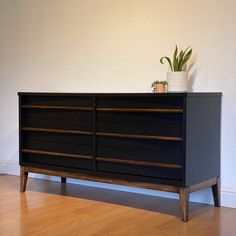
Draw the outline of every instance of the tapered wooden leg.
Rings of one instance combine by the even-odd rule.
[[[28,176],[28,172],[26,172],[24,167],[20,167],[20,192],[25,192],[27,183]]]
[[[221,203],[220,188],[220,184],[221,186],[220,181],[220,177],[217,177],[216,184],[214,185],[212,185],[212,190],[214,202],[215,206],[220,207]]]
[[[66,178],[62,177],[61,178],[61,183],[66,183]]]
[[[182,217],[182,221],[187,222],[189,217],[189,188],[181,188],[180,187],[179,192],[180,208]]]

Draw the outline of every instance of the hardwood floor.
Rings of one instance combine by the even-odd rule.
[[[19,193],[19,177],[6,175],[0,177],[0,184],[1,188],[0,197],[0,235],[3,236],[36,236],[78,236],[111,236],[115,235],[120,236],[173,236],[212,236],[231,236],[236,235],[236,209],[224,208],[218,208],[213,206],[195,203],[190,203],[190,221],[186,223],[182,222],[179,217],[179,204],[177,200],[168,199],[132,193],[89,187],[67,183],[63,184],[56,182],[34,179],[29,178],[26,193]]]

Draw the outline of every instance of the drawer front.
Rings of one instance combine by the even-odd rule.
[[[50,96],[43,95],[21,96],[20,112],[21,144],[20,149],[21,159],[21,163],[32,163],[88,170],[93,170],[94,173],[114,173],[125,175],[167,179],[181,181],[183,175],[184,145],[184,99],[180,96],[171,97],[166,96],[162,97],[154,96],[104,96],[100,95],[82,96],[62,96],[56,95]]]
[[[86,131],[91,132],[93,128],[92,117],[92,112],[88,111],[76,111],[72,110],[54,109],[47,108],[45,109],[32,108],[30,109],[22,109],[22,113],[21,120],[22,127],[45,128],[49,129],[72,130]]]
[[[100,161],[98,161],[97,164],[97,169],[102,172],[111,173],[115,173],[127,175],[131,175],[145,177],[151,177],[164,179],[180,181],[182,180],[182,170],[180,169],[174,168],[154,167],[148,166],[129,164],[112,163]]]
[[[28,96],[21,96],[20,103],[20,129],[21,127],[20,138],[20,163],[33,163],[54,166],[68,167],[81,169],[92,170],[93,163],[92,158],[93,143],[92,136],[93,123],[92,118],[92,98],[88,96],[49,96],[32,95]]]
[[[42,164],[50,166],[66,167],[78,169],[87,170],[92,170],[92,160],[81,159],[77,158],[64,157],[50,154],[50,155],[45,154],[33,153],[28,153],[22,152],[22,159],[21,163],[27,163],[28,166],[30,163],[34,164]]]
[[[58,106],[77,107],[92,107],[92,98],[89,96],[68,96],[52,95],[54,96],[47,95],[43,96],[39,95],[22,95],[21,98],[21,105],[31,105],[35,106],[39,105],[46,106]]]
[[[173,113],[143,112],[97,112],[97,119],[96,128],[97,132],[114,133],[121,133],[128,134],[143,135],[175,137],[183,137],[183,113]]]
[[[170,97],[172,96],[166,97],[160,97],[156,96],[150,97],[144,97],[136,96],[132,97],[128,96],[117,97],[113,96],[107,97],[98,96],[97,99],[97,108],[126,108],[153,109],[182,109],[183,107],[183,98],[182,96],[176,97]]]
[[[21,150],[22,156],[21,158],[23,162],[30,162],[34,163],[54,165],[78,168],[87,169],[92,169],[92,136],[87,136],[72,134],[60,134],[48,132],[41,132],[23,131],[22,134]]]
[[[107,137],[103,138],[97,138],[97,154],[96,159],[97,167],[97,171],[111,173],[111,172],[128,175],[134,175],[138,176],[151,177],[164,178],[178,180],[178,181],[182,180],[183,161],[183,157],[182,142],[170,141],[154,140],[132,139],[110,138]]]
[[[182,142],[171,141],[153,140],[138,139],[124,138],[98,137],[97,140],[97,157],[111,158],[115,159],[132,160],[151,162],[159,162],[182,165],[183,155],[183,151]]]
[[[130,98],[122,97],[111,97],[107,98],[97,98],[96,129],[97,132],[106,133],[112,133],[156,136],[179,137],[183,137],[183,117],[184,111],[183,98],[179,97],[175,98],[171,97],[128,97]]]
[[[30,149],[43,151],[63,153],[72,154],[79,154],[83,155],[92,156],[92,136],[79,135],[73,134],[65,134],[46,132],[41,132],[23,131],[22,134],[22,141],[21,143],[22,149]]]
[[[182,97],[108,97],[98,97],[97,102],[96,131],[97,137],[96,167],[98,172],[116,173],[120,174],[167,179],[181,181],[183,176],[184,144],[184,102]]]
[[[33,128],[54,129],[61,130],[84,131],[91,132],[93,128],[92,107],[92,97],[74,96],[37,96],[21,96],[20,101],[20,109],[21,121],[20,126],[24,128],[24,127],[29,128],[29,127]]]

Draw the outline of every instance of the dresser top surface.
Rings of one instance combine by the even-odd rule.
[[[104,97],[108,96],[109,97],[154,97],[184,97],[203,96],[222,96],[222,93],[220,92],[196,92],[176,93],[77,93],[65,92],[67,93],[59,92],[18,92],[18,95],[21,96],[29,95],[30,96],[89,96]]]

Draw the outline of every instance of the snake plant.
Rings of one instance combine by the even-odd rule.
[[[170,67],[171,71],[183,71],[185,65],[190,58],[192,53],[192,49],[189,47],[188,47],[183,51],[182,49],[178,54],[178,48],[176,44],[175,50],[173,55],[173,59],[171,62],[171,59],[169,57],[165,56],[160,58],[161,65],[162,64],[164,64],[165,60],[168,62]]]

